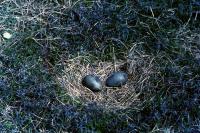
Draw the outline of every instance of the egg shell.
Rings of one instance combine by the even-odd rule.
[[[4,38],[6,39],[10,39],[12,36],[13,35],[8,32],[4,32],[3,35]]]
[[[128,80],[128,74],[124,72],[114,72],[107,78],[106,82],[106,86],[111,87],[122,87],[120,86],[125,85]]]
[[[101,91],[102,89],[102,85],[101,81],[99,77],[95,75],[86,75],[82,80],[82,85],[86,87],[95,92]]]

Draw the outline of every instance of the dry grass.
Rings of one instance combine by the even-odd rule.
[[[125,86],[118,88],[109,88],[104,85],[106,79],[109,74],[115,70],[119,71],[122,66],[127,62],[123,61],[120,61],[116,62],[115,67],[114,67],[112,62],[101,62],[101,61],[90,64],[84,64],[80,62],[84,59],[81,59],[85,57],[77,57],[77,58],[69,60],[66,61],[65,67],[63,71],[63,75],[57,77],[58,81],[65,89],[67,94],[71,97],[76,99],[77,98],[81,100],[82,102],[86,104],[94,102],[108,109],[114,108],[119,109],[123,109],[132,106],[138,102],[138,95],[135,91],[134,87],[133,86],[133,76],[129,76],[129,80],[127,84]],[[87,88],[81,85],[81,81],[84,76],[88,75],[89,74],[94,74],[99,76],[103,84],[103,91],[96,93],[93,92]]]
[[[95,102],[100,105],[106,108],[104,109],[109,109],[113,108],[118,109],[124,109],[133,107],[137,107],[137,105],[143,103],[139,97],[140,95],[151,83],[150,78],[153,74],[157,73],[155,63],[155,56],[148,55],[138,50],[136,46],[140,44],[134,44],[130,50],[128,54],[128,60],[115,61],[115,63],[111,62],[103,62],[98,60],[93,63],[86,63],[87,56],[79,56],[73,59],[66,60],[64,66],[65,66],[62,75],[57,75],[57,80],[61,86],[65,89],[67,95],[68,95],[74,99],[79,99],[85,104]],[[109,74],[115,70],[118,71],[125,71],[129,74],[129,79],[126,85],[118,88],[110,88],[105,86],[105,81]],[[89,74],[94,74],[99,76],[103,84],[103,91],[97,93],[93,92],[89,89],[81,85],[82,78]]]
[[[170,1],[170,4],[164,1],[133,1],[122,1],[120,0],[109,2],[107,0],[97,1],[48,0],[50,1],[42,0],[3,0],[0,4],[0,33],[7,31],[13,35],[11,39],[4,39],[0,35],[0,121],[0,131],[16,132],[19,130],[24,132],[98,132],[199,132],[199,94],[200,82],[199,73],[200,57],[199,14],[195,11],[199,8],[198,3],[181,1]],[[94,74],[99,76],[104,83],[108,75],[115,70],[121,70],[126,71],[129,75],[128,83],[124,86],[119,88],[107,88],[104,84],[103,91],[95,93],[86,88],[81,85],[81,81],[84,76],[88,74]],[[115,67],[111,60],[114,60]]]

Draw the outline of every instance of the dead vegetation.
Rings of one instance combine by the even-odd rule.
[[[1,120],[0,127],[1,131],[15,132],[68,132],[186,132],[200,132],[199,124],[200,74],[200,56],[199,16],[198,12],[199,8],[198,2],[194,1],[171,1],[168,3],[164,1],[123,1],[119,0],[110,2],[106,0],[96,1],[75,1],[69,0],[65,1],[59,0],[53,1],[39,0],[3,0],[0,4],[0,31],[1,35],[6,31],[12,34],[11,39],[6,39],[0,36],[0,120]],[[129,80],[127,84],[120,88],[105,88],[101,93],[94,93],[81,85],[81,81],[82,77],[88,74],[97,74],[103,82],[111,71],[119,70],[126,71],[129,75]]]

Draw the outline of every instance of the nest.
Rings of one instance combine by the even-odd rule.
[[[129,108],[133,108],[137,109],[144,101],[145,103],[145,98],[142,98],[142,94],[146,93],[146,95],[150,95],[152,93],[148,89],[149,86],[153,86],[151,83],[151,77],[153,77],[157,74],[155,58],[154,56],[145,54],[140,52],[136,47],[138,45],[134,45],[129,51],[127,60],[119,61],[115,61],[115,65],[113,65],[113,62],[107,62],[99,61],[92,63],[88,63],[86,57],[82,56],[77,57],[73,59],[65,61],[63,74],[57,77],[58,82],[65,90],[63,91],[73,99],[78,99],[85,104],[92,103],[94,102],[108,109],[113,108],[124,109]],[[128,73],[128,80],[127,84],[121,87],[114,88],[110,88],[105,86],[105,82],[107,78],[113,71],[124,71]],[[82,85],[81,82],[84,76],[89,74],[93,74],[99,76],[103,84],[103,90],[99,92],[94,92],[87,88]],[[160,57],[160,55],[157,56]]]
[[[119,61],[115,63],[115,68],[113,67],[113,63],[111,62],[98,62],[91,64],[85,64],[81,63],[80,59],[76,58],[76,59],[66,61],[64,70],[62,75],[57,77],[59,84],[65,88],[65,92],[71,97],[74,99],[80,99],[83,103],[87,104],[93,102],[97,103],[99,105],[103,106],[107,108],[125,108],[129,107],[138,101],[138,95],[135,91],[132,76],[129,76],[129,79],[126,85],[116,88],[110,88],[105,86],[105,81],[107,77],[108,77],[110,73],[116,70],[117,71],[124,69],[124,65],[127,62]],[[103,86],[103,90],[99,92],[94,92],[89,89],[85,87],[81,84],[82,78],[89,74],[94,74],[99,76],[102,82]]]

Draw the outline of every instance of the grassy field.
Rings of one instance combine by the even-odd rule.
[[[175,132],[196,133],[200,132],[200,13],[200,2],[194,1],[186,1],[180,0],[174,1],[152,0],[154,1],[140,0],[100,0],[96,1],[82,0],[1,0],[0,5],[0,124],[0,132],[66,132],[129,133],[145,132],[160,133],[171,133]],[[84,76],[88,74],[97,74],[104,83],[109,74],[114,71],[124,71],[128,73],[129,80],[125,86],[117,88],[109,88],[104,85],[103,91],[95,93],[86,88],[81,85],[81,81]]]

